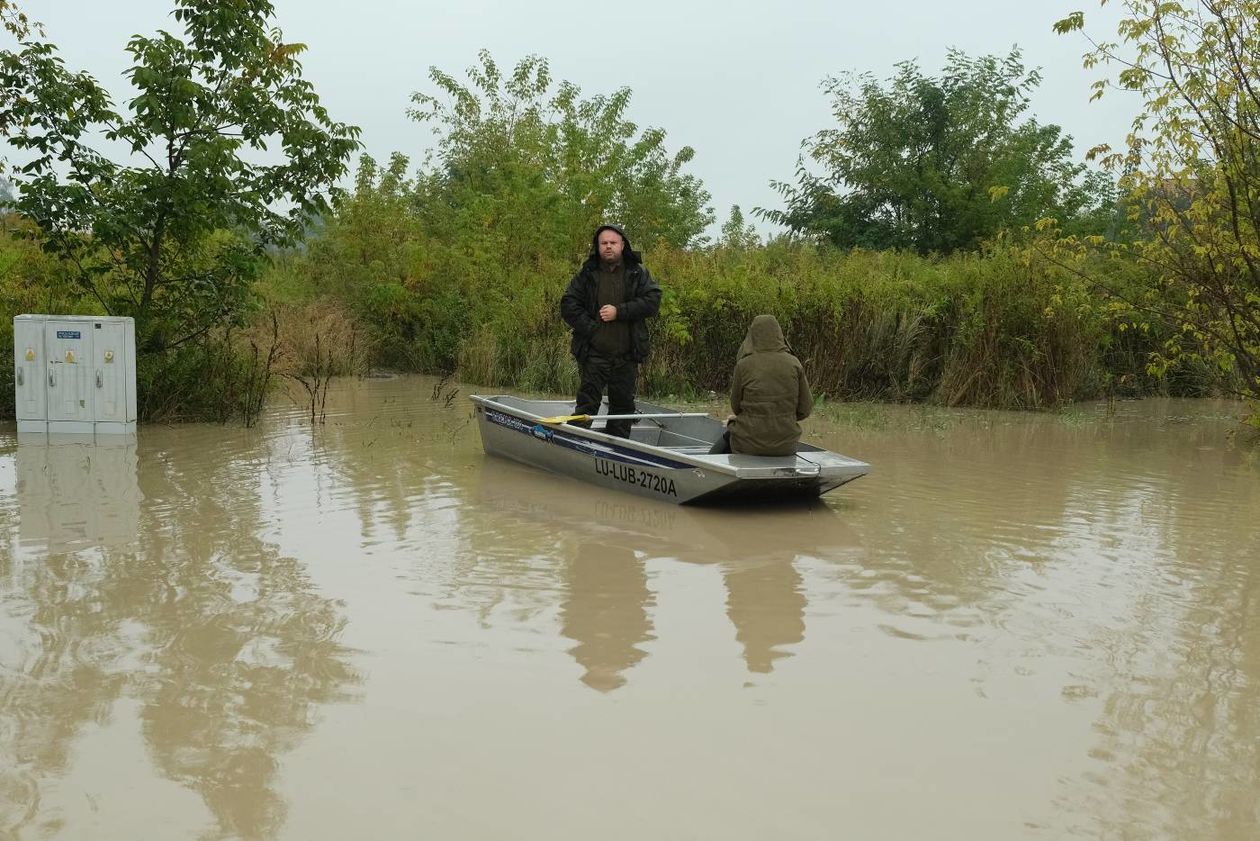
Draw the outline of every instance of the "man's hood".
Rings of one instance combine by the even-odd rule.
[[[769,314],[763,314],[755,317],[751,323],[745,338],[739,350],[737,359],[756,352],[791,352],[776,317]]]
[[[624,244],[622,255],[622,262],[627,268],[642,262],[640,254],[632,250],[630,240],[622,228],[613,224],[603,224],[597,228],[593,234],[586,264],[587,267],[594,268],[599,267],[600,259],[598,249],[598,237],[604,230],[611,230],[617,233],[622,237]]]

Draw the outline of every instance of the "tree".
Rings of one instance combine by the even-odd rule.
[[[479,53],[480,65],[469,69],[467,84],[434,67],[429,77],[441,94],[414,93],[412,117],[436,125],[439,137],[436,153],[438,164],[422,177],[421,192],[429,209],[462,217],[458,225],[494,231],[507,248],[568,256],[585,247],[595,226],[614,219],[626,225],[637,248],[664,241],[681,247],[700,243],[703,231],[713,218],[707,193],[697,178],[682,171],[695,155],[689,146],[671,155],[665,150],[666,131],[653,127],[642,131],[625,117],[632,97],[628,88],[582,100],[580,88],[566,81],[554,85],[546,59],[527,55],[506,76],[487,51]]]
[[[721,226],[721,236],[719,244],[724,247],[738,249],[753,248],[760,244],[760,238],[753,226],[745,222],[745,218],[739,205],[732,205],[730,214],[726,222]]]
[[[803,235],[819,238],[843,247],[910,249],[922,253],[969,250],[1001,231],[1020,228],[1048,215],[1070,220],[1105,199],[1105,180],[1073,161],[1071,140],[1055,125],[1043,125],[1024,115],[1041,74],[1025,69],[1018,48],[1003,59],[987,56],[974,59],[952,49],[940,77],[925,76],[913,60],[897,64],[898,72],[883,85],[867,73],[828,78],[822,86],[831,99],[837,127],[823,130],[802,143],[810,164],[822,167],[822,175],[813,174],[803,156],[795,183],[773,182],[786,202],[786,210],[757,210],[759,215]]]
[[[1118,74],[1095,81],[1095,99],[1112,88],[1138,93],[1143,103],[1122,152],[1102,145],[1091,152],[1107,166],[1123,173],[1121,188],[1132,197],[1132,214],[1144,225],[1145,236],[1120,250],[1145,264],[1160,281],[1148,296],[1134,302],[1142,312],[1173,326],[1175,333],[1151,362],[1156,373],[1181,360],[1210,361],[1218,369],[1238,374],[1236,390],[1243,396],[1260,399],[1260,30],[1260,0],[1200,0],[1186,3],[1149,0],[1126,0],[1117,41],[1094,41],[1084,60],[1087,68],[1119,66]],[[1080,11],[1054,24],[1060,34],[1083,29],[1085,16]]]
[[[78,284],[107,312],[134,315],[141,344],[150,355],[177,347],[242,318],[267,247],[288,242],[301,233],[304,221],[327,207],[321,191],[345,172],[347,160],[357,145],[358,128],[331,121],[309,82],[301,79],[300,44],[286,44],[270,22],[274,6],[267,0],[175,0],[173,15],[184,37],[162,31],[151,37],[133,36],[126,48],[134,61],[127,74],[137,92],[124,111],[116,111],[108,92],[89,74],[68,72],[52,43],[23,39],[20,50],[0,52],[0,100],[9,104],[0,122],[11,146],[30,157],[21,167],[16,209],[38,225],[47,249],[73,266]],[[93,147],[103,137],[130,150],[129,162],[117,162]]]
[[[36,22],[32,22],[27,16],[12,0],[0,0],[0,27],[18,40],[28,37],[32,30],[42,33],[40,25]],[[12,107],[12,102],[9,98],[10,92],[0,88],[0,115],[6,112]],[[5,159],[0,156],[0,165],[5,164]],[[5,122],[0,118],[0,124]]]

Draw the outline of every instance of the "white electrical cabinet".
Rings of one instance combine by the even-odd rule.
[[[136,385],[134,320],[130,317],[27,315],[14,316],[16,412],[19,433],[134,434],[136,422]]]

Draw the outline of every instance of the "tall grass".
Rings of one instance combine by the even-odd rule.
[[[1163,382],[1146,373],[1146,359],[1164,338],[1153,332],[1127,330],[1070,268],[1043,259],[1030,247],[996,244],[982,253],[933,258],[894,252],[845,252],[786,240],[762,246],[684,250],[662,247],[649,250],[644,259],[665,291],[661,314],[651,322],[653,350],[641,373],[646,394],[696,396],[727,389],[736,351],[753,316],[764,312],[777,315],[816,392],[838,398],[1035,409],[1098,396],[1166,391],[1198,395],[1212,390],[1211,372],[1183,370]],[[431,373],[457,372],[462,379],[487,386],[567,393],[576,387],[575,365],[568,352],[568,330],[558,315],[558,299],[581,259],[481,251],[469,256],[450,244],[383,246],[394,251],[365,261],[364,254],[335,239],[313,246],[305,262],[312,287],[334,291],[364,332],[373,364]],[[1133,267],[1103,267],[1103,271],[1131,271],[1130,283],[1147,282]],[[290,265],[286,276],[302,276],[304,269]]]

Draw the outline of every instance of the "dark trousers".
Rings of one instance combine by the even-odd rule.
[[[730,442],[730,431],[728,427],[714,444],[709,451],[709,454],[729,454],[732,452]]]
[[[609,358],[592,352],[580,366],[580,384],[576,401],[575,414],[597,415],[606,388],[609,404],[609,414],[631,414],[635,412],[635,388],[637,376],[637,363],[629,358]],[[612,435],[629,438],[633,420],[606,421],[605,433]]]

